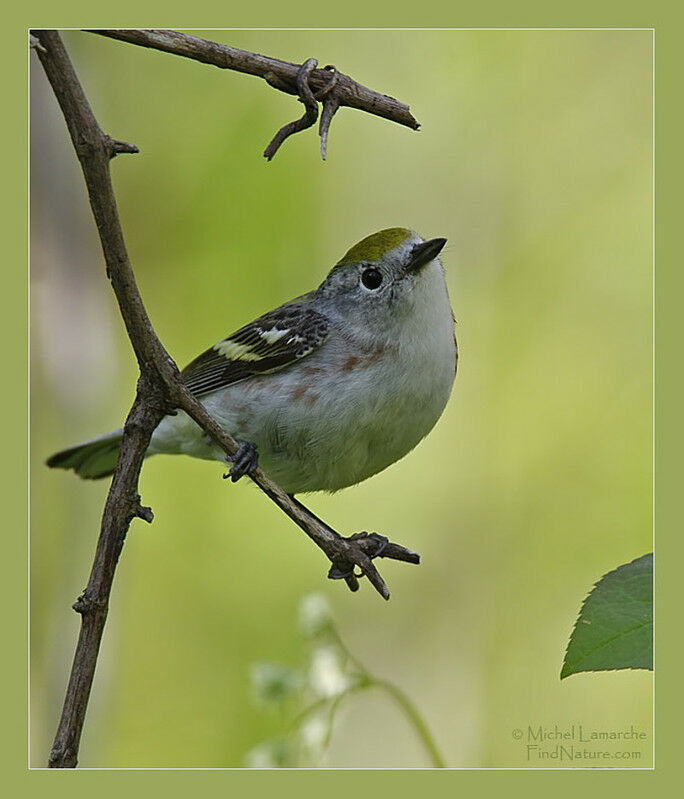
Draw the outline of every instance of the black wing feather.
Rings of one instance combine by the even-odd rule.
[[[200,355],[184,368],[181,375],[188,389],[198,397],[254,375],[262,374],[280,369],[308,355],[320,346],[328,335],[330,325],[328,319],[322,314],[305,305],[296,303],[282,306],[260,317],[237,331]]]

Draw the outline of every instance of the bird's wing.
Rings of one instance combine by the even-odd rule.
[[[252,376],[278,370],[308,355],[322,345],[328,335],[330,324],[325,316],[309,307],[295,302],[280,307],[260,317],[221,341],[200,355],[183,369],[181,376],[188,389],[198,397]]]

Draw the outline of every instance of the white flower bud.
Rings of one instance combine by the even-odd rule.
[[[300,735],[303,746],[310,757],[315,759],[319,757],[325,745],[329,732],[331,721],[326,714],[319,713],[310,717],[304,722],[300,728]]]
[[[331,629],[333,622],[331,610],[327,600],[322,594],[315,593],[304,596],[299,605],[299,627],[303,635],[309,638],[317,638],[326,632]]]
[[[343,692],[352,683],[349,677],[344,671],[344,667],[339,650],[332,646],[319,647],[314,653],[311,662],[309,677],[310,684],[315,693],[323,697],[333,697]]]

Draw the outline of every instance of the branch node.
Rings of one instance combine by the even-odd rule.
[[[149,524],[153,522],[154,516],[152,509],[148,506],[143,506],[140,502],[140,498],[138,495],[137,501],[133,510],[132,518],[139,518],[143,520]]]
[[[72,606],[73,610],[83,616],[99,611],[106,610],[108,604],[107,600],[98,600],[88,595],[87,588],[78,598]]]
[[[126,153],[132,154],[139,153],[138,147],[132,144],[120,140],[116,140],[106,135],[104,137],[106,147],[111,160],[119,154]]]
[[[41,43],[39,39],[31,32],[29,35],[29,45],[31,49],[35,49],[44,53],[48,53],[46,49]]]

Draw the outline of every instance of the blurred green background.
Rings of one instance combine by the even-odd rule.
[[[512,731],[533,726],[614,730],[634,727],[647,732],[647,741],[621,748],[640,751],[640,759],[600,764],[650,767],[652,680],[648,672],[584,674],[558,680],[564,650],[582,599],[602,573],[651,550],[652,145],[651,32],[644,31],[204,31],[198,35],[295,62],[312,56],[410,104],[422,127],[417,133],[357,111],[342,109],[332,124],[327,163],[320,162],[314,130],[293,137],[268,165],[261,152],[279,126],[302,113],[300,104],[256,79],[75,31],[63,36],[103,130],[140,146],[141,155],[117,157],[112,169],[128,248],[149,313],[163,342],[181,365],[252,317],[315,286],[351,243],[384,226],[405,226],[450,240],[444,254],[461,358],[452,400],[434,432],[409,457],[362,485],[333,496],[311,495],[309,506],[344,534],[373,528],[421,551],[420,568],[382,562],[393,599],[386,605],[365,584],[356,596],[325,580],[326,560],[304,535],[252,486],[222,483],[220,465],[163,456],[145,463],[141,494],[156,514],[152,527],[134,521],[121,560],[81,749],[80,765],[113,767],[244,766],[247,750],[285,730],[288,720],[254,706],[249,686],[249,666],[260,659],[301,665],[306,655],[294,621],[300,598],[313,590],[327,595],[347,645],[375,674],[397,682],[420,707],[451,767],[534,767],[572,764],[530,758]],[[31,681],[32,765],[44,765],[60,710],[79,623],[70,605],[86,584],[107,483],[86,483],[42,465],[52,451],[120,425],[133,397],[136,369],[104,268],[80,173],[60,114],[36,58],[31,61],[32,386]],[[344,707],[323,765],[335,767],[417,767],[428,763],[412,732],[384,696],[369,695]]]

